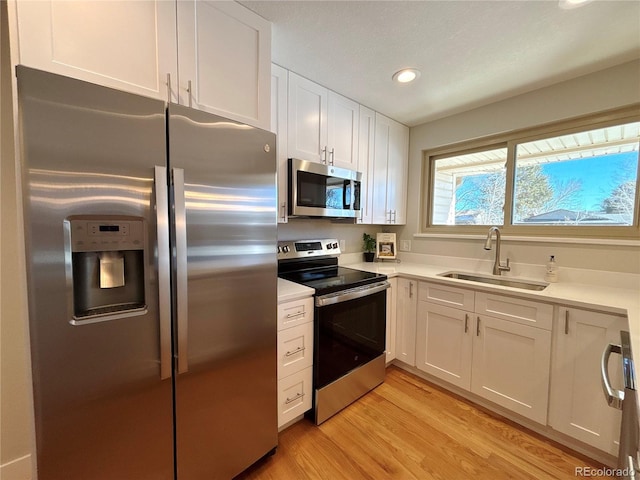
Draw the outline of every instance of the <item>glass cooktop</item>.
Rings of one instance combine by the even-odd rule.
[[[337,291],[373,283],[377,281],[386,279],[386,276],[374,273],[356,270],[350,268],[338,266],[325,267],[281,273],[280,277],[315,289],[317,295],[321,295]]]

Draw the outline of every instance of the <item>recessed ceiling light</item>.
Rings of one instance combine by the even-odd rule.
[[[411,68],[407,68],[399,71],[395,73],[392,77],[393,80],[400,83],[408,83],[413,81],[420,77],[420,71],[416,69]]]
[[[592,1],[593,0],[559,0],[559,7],[563,9],[570,9],[577,8],[586,4]]]

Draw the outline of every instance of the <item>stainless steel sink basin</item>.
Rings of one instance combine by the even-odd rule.
[[[538,291],[544,290],[548,285],[548,283],[525,280],[519,280],[494,276],[487,276],[476,274],[461,272],[452,271],[439,274],[437,275],[439,276],[488,284]]]

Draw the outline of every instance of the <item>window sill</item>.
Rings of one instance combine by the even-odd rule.
[[[554,237],[524,236],[515,235],[513,236],[502,233],[501,237],[502,241],[516,242],[539,243],[573,244],[588,245],[615,246],[625,246],[640,247],[640,239],[614,239],[610,238],[606,239],[598,238]],[[415,233],[412,238],[436,238],[469,240],[474,239],[486,239],[486,234],[462,234],[440,233]]]

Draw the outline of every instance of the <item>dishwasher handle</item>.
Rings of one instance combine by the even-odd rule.
[[[603,391],[608,404],[611,407],[621,410],[624,399],[624,391],[614,389],[611,385],[608,369],[608,364],[611,353],[622,354],[622,349],[620,345],[612,344],[608,344],[604,350],[601,359],[601,376]]]

